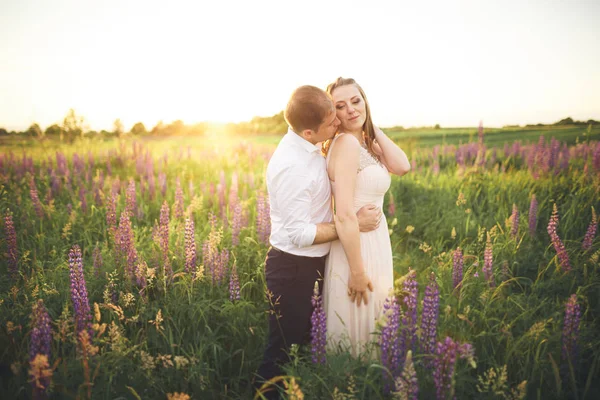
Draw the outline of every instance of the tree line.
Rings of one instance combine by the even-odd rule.
[[[41,139],[47,137],[57,138],[63,141],[72,141],[77,138],[89,136],[104,137],[121,137],[126,135],[143,136],[204,136],[214,125],[208,122],[203,122],[187,125],[180,119],[167,124],[160,120],[150,131],[141,121],[134,124],[130,130],[126,131],[120,119],[116,119],[113,124],[112,130],[106,130],[96,131],[89,129],[83,116],[77,114],[74,109],[70,109],[64,118],[61,124],[52,124],[44,130],[35,122],[26,131],[9,131],[0,127],[0,136],[11,136],[16,135]],[[272,116],[266,117],[255,117],[248,121],[237,123],[229,123],[219,127],[220,131],[230,134],[244,135],[267,134],[284,134],[287,130],[287,125],[282,111]],[[591,119],[587,121],[575,121],[570,116],[550,125],[552,126],[571,125],[600,125],[600,122]],[[526,126],[548,126],[543,124]],[[435,129],[440,129],[440,125],[436,125]],[[403,127],[395,127],[403,131]]]

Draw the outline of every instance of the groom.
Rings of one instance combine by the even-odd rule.
[[[330,184],[324,159],[317,144],[333,137],[340,123],[330,96],[322,90],[313,86],[301,86],[294,91],[285,109],[284,116],[289,128],[269,161],[266,173],[266,180],[270,203],[271,232],[270,241],[271,247],[267,254],[265,269],[266,281],[271,304],[268,342],[263,361],[258,370],[257,388],[265,381],[282,374],[279,364],[288,361],[288,353],[292,344],[305,344],[310,342],[310,332],[312,308],[311,299],[315,282],[324,276],[325,258],[330,248],[330,242],[338,239],[332,213]],[[381,210],[372,205],[367,205],[359,210],[357,214],[361,231],[366,232],[377,228],[381,217]],[[263,394],[269,398],[278,398],[276,390],[272,390]]]

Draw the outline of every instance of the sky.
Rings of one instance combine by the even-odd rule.
[[[43,128],[61,122],[71,107],[82,116],[91,130],[112,129],[114,120],[120,118],[127,129],[140,120],[149,129],[159,121],[167,123],[179,119],[190,125],[199,121],[238,122],[281,112],[294,88],[308,83],[322,88],[339,76],[355,78],[367,94],[375,123],[380,126],[477,126],[480,120],[487,127],[531,123],[552,123],[568,116],[579,120],[600,119],[600,0],[542,1],[477,1],[331,0],[176,1],[0,0],[0,128],[23,130],[35,122]]]

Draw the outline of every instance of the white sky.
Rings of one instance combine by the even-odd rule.
[[[569,116],[578,119],[600,119],[600,0],[544,1],[449,1],[310,0],[238,1],[178,1],[0,0],[0,128],[25,129],[35,121],[43,127],[61,122],[70,107],[83,116],[92,129],[112,129],[113,120],[120,117],[126,128],[141,120],[149,129],[159,121],[169,122],[181,118],[186,124],[208,120],[240,122],[257,115],[268,116],[281,111],[294,88],[305,83],[323,87],[339,76],[355,78],[365,90],[370,101],[375,123],[381,126],[404,125],[476,126],[481,119],[485,126],[550,122]]]

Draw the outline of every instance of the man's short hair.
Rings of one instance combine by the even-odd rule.
[[[314,86],[306,85],[298,88],[293,92],[287,104],[284,114],[284,118],[293,131],[298,134],[307,129],[317,131],[319,127],[327,116],[334,112],[333,103],[330,96],[323,90]]]

